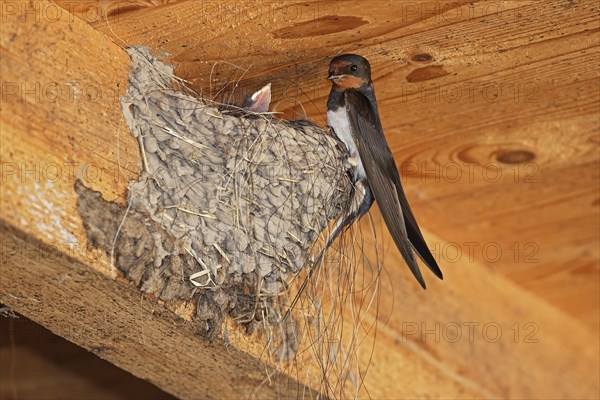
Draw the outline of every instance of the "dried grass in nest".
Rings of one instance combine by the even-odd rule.
[[[132,60],[128,90],[122,100],[123,113],[131,132],[139,141],[144,169],[138,181],[129,187],[127,212],[115,212],[119,225],[108,230],[115,239],[111,251],[115,265],[144,291],[166,301],[178,299],[196,301],[196,319],[201,322],[199,331],[209,336],[218,331],[225,315],[229,315],[251,328],[257,324],[278,323],[285,310],[286,296],[290,282],[306,267],[311,266],[311,255],[318,246],[320,236],[331,220],[338,216],[349,200],[351,188],[344,163],[347,155],[331,132],[306,121],[280,121],[267,114],[250,113],[240,109],[218,107],[193,95],[173,74],[173,68],[152,56],[148,48],[134,47],[128,50]]]

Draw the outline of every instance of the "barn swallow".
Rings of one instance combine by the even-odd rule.
[[[354,191],[350,207],[345,214],[341,216],[327,239],[325,249],[346,228],[359,219],[368,211],[374,200],[378,203],[383,218],[393,239],[409,268],[421,286],[425,289],[426,285],[414,255],[415,252],[427,266],[438,278],[443,279],[442,273],[428,248],[409,205],[401,184],[394,158],[385,138],[379,116],[369,61],[360,56],[352,54],[346,54],[335,57],[330,63],[328,78],[333,84],[327,103],[327,118],[336,135],[346,146],[350,154],[350,161]]]
[[[259,113],[264,113],[268,112],[271,100],[271,83],[269,83],[253,94],[246,97],[241,107],[249,111]]]

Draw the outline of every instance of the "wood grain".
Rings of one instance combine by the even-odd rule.
[[[2,221],[24,234],[3,236],[3,242],[38,243],[37,240],[71,254],[75,260],[67,265],[80,276],[92,276],[93,286],[79,278],[67,294],[47,278],[64,268],[44,257],[27,256],[3,265],[1,300],[88,349],[97,341],[114,347],[102,357],[184,398],[190,380],[156,364],[153,354],[174,350],[170,339],[159,346],[154,342],[167,337],[204,347],[192,336],[189,326],[110,279],[109,260],[86,251],[82,225],[73,211],[75,199],[68,170],[87,175],[86,182],[108,199],[123,201],[128,180],[137,176],[138,150],[121,120],[117,97],[127,81],[128,60],[119,48],[128,44],[145,44],[168,51],[179,75],[207,94],[225,101],[238,101],[244,93],[273,81],[274,107],[288,117],[306,116],[323,123],[328,84],[324,79],[328,58],[340,52],[357,52],[371,59],[384,129],[406,183],[404,188],[435,255],[442,259],[446,281],[436,282],[430,278],[427,293],[413,283],[395,249],[384,256],[388,282],[383,285],[374,355],[371,359],[366,385],[374,398],[454,397],[453,398],[597,398],[599,313],[598,3],[591,1],[375,2],[55,2],[65,10],[57,22],[50,18],[54,3],[38,2],[38,19],[5,9],[2,36]],[[89,304],[83,288],[99,285],[110,301],[123,306],[110,330],[98,319],[86,317]],[[158,353],[152,353],[147,368],[126,357],[138,348],[127,339],[134,320],[153,332],[148,338]],[[87,337],[71,332],[65,322],[78,317],[76,323],[89,327],[99,324],[106,337]],[[216,370],[235,361],[213,349],[217,361],[202,360]],[[241,335],[235,348],[254,352]],[[222,373],[245,373],[244,365]],[[73,96],[57,96],[59,86]],[[452,335],[457,326],[462,329],[458,341]],[[39,304],[35,293],[47,293]]]
[[[6,15],[0,40],[3,79],[0,159],[2,163],[2,190],[0,194],[2,257],[0,287],[0,302],[29,317],[52,331],[141,378],[148,380],[179,398],[244,397],[272,398],[307,390],[290,378],[273,375],[269,385],[265,385],[266,367],[259,359],[223,341],[212,343],[200,338],[194,325],[184,319],[187,311],[184,305],[172,304],[168,306],[146,301],[137,288],[117,279],[107,256],[99,251],[88,250],[84,228],[75,207],[77,197],[73,185],[78,178],[102,193],[105,198],[123,202],[129,180],[136,178],[139,168],[139,149],[122,120],[119,97],[126,86],[130,60],[124,52],[84,22],[65,13],[49,19],[52,2],[22,2],[27,7]]]
[[[265,385],[265,372],[268,367],[252,356],[232,346],[227,347],[223,341],[212,342],[201,339],[195,326],[155,301],[147,301],[135,287],[116,281],[44,243],[33,240],[30,235],[2,224],[0,239],[3,245],[3,275],[0,284],[0,302],[19,312],[29,316],[56,334],[65,338],[141,378],[147,380],[179,398],[275,398],[279,396],[298,396],[298,391],[308,390],[287,377],[274,374],[270,385]]]
[[[96,18],[89,23],[117,43],[142,43],[168,51],[179,75],[191,81],[198,89],[223,101],[241,101],[244,94],[273,81],[274,109],[287,117],[306,117],[325,123],[324,110],[330,84],[324,79],[329,57],[342,52],[358,52],[371,60],[384,130],[405,179],[408,196],[422,225],[482,263],[587,324],[595,332],[600,333],[599,259],[600,221],[598,134],[600,127],[598,65],[600,61],[598,3],[588,0],[554,0],[543,4],[536,1],[370,1],[367,6],[349,1],[265,2],[149,3],[104,2],[109,18]],[[469,257],[443,258],[450,267],[469,268]],[[528,154],[528,159],[510,159],[521,151]],[[499,259],[490,253],[495,248],[503,253]]]
[[[24,398],[34,400],[48,398],[48,393],[52,393],[53,397],[68,400],[85,398],[97,400],[125,400],[133,398],[142,398],[158,400],[174,400],[174,397],[160,390],[146,381],[136,378],[90,352],[56,335],[21,315],[10,313],[8,318],[4,314],[0,321],[0,377],[3,383],[0,387],[0,399],[17,399]]]

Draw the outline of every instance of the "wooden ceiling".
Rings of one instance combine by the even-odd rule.
[[[142,43],[167,54],[179,75],[208,97],[239,103],[244,95],[270,82],[274,85],[273,109],[287,118],[307,118],[323,124],[329,85],[325,78],[329,58],[343,52],[359,52],[371,61],[384,131],[397,161],[412,208],[446,276],[442,283],[426,276],[430,287],[425,293],[413,282],[395,249],[387,251],[385,266],[391,285],[384,285],[380,312],[391,317],[380,326],[369,374],[374,380],[372,397],[389,398],[400,389],[405,397],[587,398],[598,392],[600,189],[600,153],[599,5],[594,0],[508,1],[285,1],[279,2],[118,0],[86,1],[57,0],[52,3],[41,1],[35,15],[44,15],[44,22],[17,16],[14,8],[4,8],[6,20],[1,37],[3,79],[30,87],[40,82],[76,82],[78,98],[36,103],[31,113],[32,96],[3,102],[0,160],[27,164],[77,162],[98,165],[100,169],[115,173],[93,183],[106,199],[124,199],[128,181],[137,175],[138,148],[120,120],[118,96],[125,85],[128,66],[124,46]],[[0,300],[12,307],[21,305],[24,314],[88,349],[105,342],[108,349],[102,356],[178,395],[193,393],[199,368],[176,351],[180,334],[192,348],[199,339],[186,326],[176,326],[167,312],[140,312],[138,318],[155,318],[143,326],[161,328],[144,336],[149,361],[163,363],[151,354],[161,354],[181,375],[175,376],[129,356],[140,353],[135,336],[139,322],[127,323],[138,294],[125,296],[127,286],[113,282],[106,259],[91,257],[82,261],[111,279],[108,283],[95,274],[90,286],[88,266],[49,265],[52,259],[31,260],[26,253],[2,271],[12,278],[1,280]],[[34,182],[8,174],[0,198],[3,222],[47,243],[85,242],[81,220],[72,212],[76,199],[70,182]],[[432,326],[439,323],[501,323],[505,333],[500,343],[484,340],[455,342],[407,339],[405,329],[416,321]],[[57,270],[75,277],[62,286],[46,278]],[[529,321],[538,329],[534,342],[524,341]],[[107,90],[97,102],[85,83]],[[28,302],[21,299],[39,298],[51,301]],[[6,243],[15,235],[2,231]],[[162,348],[163,340],[169,352],[151,353]]]
[[[325,78],[329,58],[342,52],[356,52],[370,59],[384,130],[404,179],[405,187],[421,226],[443,239],[444,243],[429,243],[445,269],[468,269],[474,262],[486,266],[585,323],[592,331],[599,332],[599,238],[600,224],[599,145],[599,7],[596,1],[473,1],[259,2],[116,1],[57,2],[121,46],[144,44],[168,53],[177,73],[206,95],[221,101],[239,103],[243,96],[269,82],[273,82],[273,109],[287,118],[308,118],[325,125],[324,111],[329,85]]]

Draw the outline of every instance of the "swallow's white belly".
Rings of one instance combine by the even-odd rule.
[[[335,110],[328,110],[327,113],[328,124],[332,127],[336,135],[346,146],[351,156],[352,157],[357,159],[358,163],[355,169],[355,177],[357,180],[365,178],[366,174],[355,141],[353,137],[347,112],[345,107],[339,107]]]

